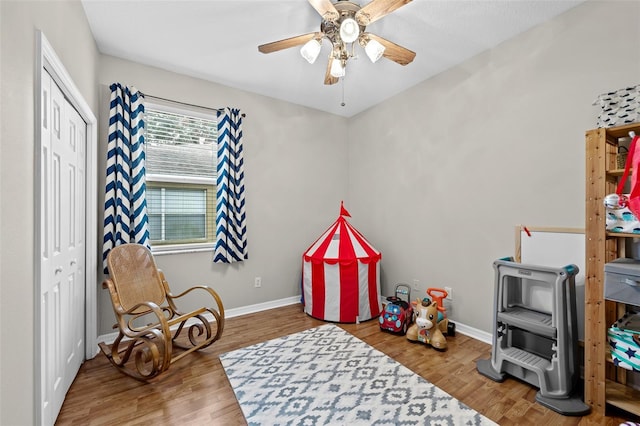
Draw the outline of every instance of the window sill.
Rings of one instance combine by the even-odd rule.
[[[214,243],[194,243],[192,244],[184,244],[164,245],[152,246],[151,250],[154,256],[166,255],[173,254],[179,254],[201,252],[213,252],[214,248]]]

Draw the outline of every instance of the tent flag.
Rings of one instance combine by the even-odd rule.
[[[344,208],[343,202],[341,200],[340,216],[344,216],[351,217],[351,216],[348,211]]]

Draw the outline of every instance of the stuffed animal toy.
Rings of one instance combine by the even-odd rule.
[[[414,342],[418,341],[429,345],[440,350],[445,350],[447,346],[446,339],[439,327],[437,326],[438,312],[436,302],[424,301],[417,300],[411,302],[413,307],[414,317],[414,322],[408,330],[406,334],[407,339]]]

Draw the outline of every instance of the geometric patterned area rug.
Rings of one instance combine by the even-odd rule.
[[[492,421],[459,401],[396,361],[333,324],[318,327],[223,354],[220,358],[248,425],[486,425],[496,425]]]

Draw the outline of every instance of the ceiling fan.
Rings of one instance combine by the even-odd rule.
[[[337,83],[340,77],[345,76],[345,70],[348,59],[354,57],[354,45],[356,41],[364,48],[367,55],[372,62],[376,62],[380,57],[384,57],[401,65],[405,65],[413,61],[416,54],[412,51],[374,34],[366,32],[366,26],[383,17],[410,2],[412,0],[374,0],[362,7],[350,0],[338,0],[334,3],[330,0],[309,0],[310,5],[321,15],[320,31],[305,34],[257,46],[259,51],[266,54],[301,45],[301,54],[310,63],[314,63],[320,53],[322,40],[326,38],[331,42],[332,50],[329,56],[324,83],[328,85]]]

